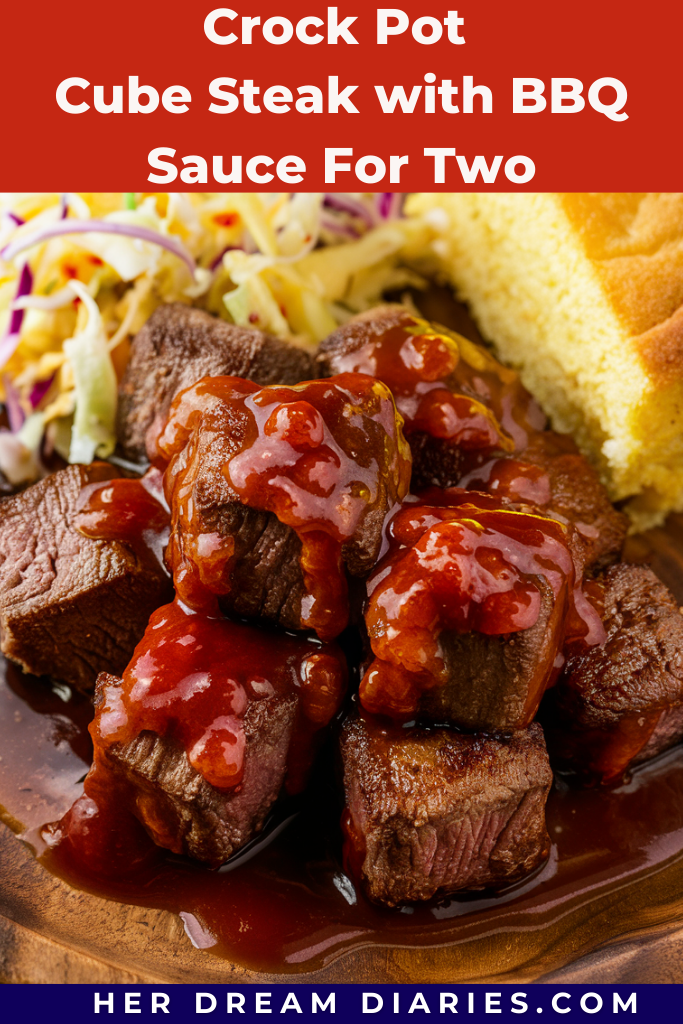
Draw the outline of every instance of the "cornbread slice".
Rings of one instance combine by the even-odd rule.
[[[468,194],[414,194],[406,209],[413,214],[441,209],[447,216],[431,216],[439,236],[434,244],[438,272],[452,283],[503,360],[520,369],[525,384],[543,405],[557,430],[571,432],[601,473],[613,500],[629,499],[626,507],[637,530],[660,523],[669,510],[683,510],[683,194],[559,194]]]

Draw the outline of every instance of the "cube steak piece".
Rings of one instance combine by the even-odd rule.
[[[535,504],[545,512],[551,512],[564,519],[574,527],[570,535],[570,545],[578,573],[589,570],[594,574],[620,558],[628,527],[627,517],[612,506],[606,491],[594,469],[580,453],[569,436],[546,431],[537,436],[530,446],[514,458],[496,458],[465,475],[459,482],[459,486],[492,494],[504,501]]]
[[[82,535],[72,524],[82,486],[118,477],[116,469],[101,462],[89,466],[73,465],[50,476],[0,504],[0,648],[6,656],[20,665],[26,672],[49,675],[83,690],[92,689],[100,670],[122,671],[142,636],[152,611],[168,599],[171,586],[167,576],[154,561],[143,562],[124,542],[93,540]]]
[[[599,570],[620,559],[628,529],[628,519],[625,514],[615,509],[596,471],[579,451],[570,436],[547,431],[538,436],[519,458],[540,468],[547,474],[550,486],[550,498],[548,506],[575,526],[575,553],[585,569]]]
[[[218,434],[203,430],[197,437],[196,448],[188,445],[176,458],[173,469],[185,474],[190,482],[194,516],[200,521],[202,532],[232,539],[234,543],[234,565],[230,574],[229,594],[221,596],[221,606],[227,614],[251,619],[271,621],[288,629],[300,628],[301,606],[306,591],[300,566],[301,542],[296,533],[272,512],[253,509],[238,502],[222,469],[237,447],[230,433],[230,423],[226,420],[226,429]]]
[[[445,488],[459,486],[490,492],[514,502],[531,501],[526,492],[516,493],[514,482],[528,483],[522,474],[503,481],[491,472],[504,464],[526,463],[539,468],[547,475],[547,492],[541,504],[562,516],[575,525],[574,550],[579,565],[599,570],[619,558],[627,532],[628,521],[625,515],[614,508],[597,474],[568,435],[561,435],[545,429],[545,418],[533,399],[512,372],[498,364],[482,346],[478,346],[482,354],[490,363],[489,368],[475,384],[460,379],[459,367],[443,382],[451,391],[469,393],[489,406],[498,418],[507,412],[506,426],[512,431],[510,409],[514,408],[523,427],[515,434],[516,448],[514,455],[492,459],[479,468],[467,469],[467,454],[454,442],[431,436],[423,431],[405,430],[413,456],[412,491],[417,492],[428,487]],[[366,347],[381,343],[384,334],[402,323],[411,314],[400,307],[382,307],[354,318],[331,335],[321,344],[318,357],[319,370],[324,375],[357,368],[364,364]],[[495,386],[487,396],[483,378],[496,376],[496,367],[509,378],[498,395]]]
[[[553,675],[553,666],[562,643],[565,609],[564,602],[556,602],[550,586],[544,578],[538,576],[537,580],[541,593],[541,608],[537,622],[528,629],[502,636],[471,632],[444,631],[440,638],[448,673],[448,682],[423,692],[417,713],[421,721],[453,724],[466,730],[507,733],[527,726],[536,714],[548,681]]]
[[[346,372],[369,372],[394,390],[397,405],[405,420],[405,433],[413,454],[413,489],[454,486],[466,471],[466,465],[478,464],[477,454],[520,450],[528,444],[529,437],[545,427],[547,420],[539,406],[522,384],[516,372],[498,362],[488,349],[436,323],[431,324],[401,305],[384,305],[355,316],[321,342],[317,358],[320,375],[326,376]],[[423,402],[432,388],[471,400],[488,408],[492,414],[489,424],[494,430],[485,430],[477,442],[472,437],[463,445],[419,424],[424,414]],[[396,349],[402,331],[407,342],[417,326],[422,329],[425,338],[446,334],[452,338],[459,351],[457,363],[449,369],[447,362],[439,368],[440,356],[434,351],[416,352],[404,357],[404,348]],[[484,427],[480,417],[478,432]]]
[[[262,829],[267,815],[281,792],[287,769],[287,761],[298,708],[298,696],[294,693],[278,694],[248,703],[244,719],[245,738],[244,773],[240,786],[231,791],[221,791],[210,784],[190,764],[185,750],[171,739],[146,730],[127,744],[117,743],[100,754],[101,762],[118,788],[122,784],[130,795],[130,807],[157,845],[216,867],[223,863]],[[106,688],[119,685],[121,680],[104,673],[98,679],[97,695],[101,700]]]
[[[546,730],[550,752],[558,766],[576,771],[591,781],[609,782],[621,779],[627,769],[661,753],[683,739],[683,616],[674,597],[647,566],[623,564],[612,566],[604,575],[604,624],[607,636],[604,645],[584,648],[570,646],[562,676],[548,698]]]
[[[120,384],[117,417],[117,436],[125,455],[137,461],[146,459],[146,436],[151,424],[164,420],[175,394],[206,376],[225,375],[244,377],[260,384],[294,384],[317,376],[313,357],[303,349],[255,329],[242,328],[181,303],[159,306],[134,339],[130,359]]]
[[[183,594],[183,552],[195,545],[193,534],[214,536],[231,549],[230,567],[214,590],[225,614],[272,622],[288,630],[306,629],[304,609],[310,596],[302,566],[303,544],[298,531],[278,518],[276,512],[245,504],[231,483],[226,468],[237,454],[254,451],[263,442],[274,449],[276,439],[260,424],[256,438],[245,448],[252,414],[243,402],[232,397],[234,378],[218,377],[203,380],[177,397],[165,431],[172,437],[175,417],[182,422],[184,402],[193,413],[195,406],[203,406],[201,419],[194,422],[190,436],[176,451],[169,441],[163,455],[172,459],[166,472],[166,494],[172,509],[172,530],[166,558],[174,573],[178,594],[192,606],[192,594]],[[335,453],[323,465],[330,496],[322,511],[319,532],[325,531],[325,516],[352,516],[354,502],[364,503],[354,529],[340,545],[340,566],[330,557],[326,567],[314,566],[309,572],[335,580],[340,573],[345,591],[349,578],[360,577],[371,572],[381,548],[385,516],[407,492],[410,469],[409,454],[390,393],[365,375],[345,375],[327,380],[302,383],[298,389],[254,389],[254,396],[287,413],[290,408],[309,407],[329,430]],[[299,500],[317,502],[320,496],[313,468],[304,466],[304,458],[317,459],[318,445],[300,451],[278,441],[279,449],[289,448],[302,472],[292,486]],[[339,596],[338,609],[325,615],[324,628],[312,627],[327,641],[342,632],[351,609],[346,593]],[[253,466],[264,473],[270,464],[261,457]],[[328,446],[320,443],[322,467]],[[355,479],[347,482],[344,474],[357,474]]]
[[[536,723],[504,740],[482,735],[466,735],[442,728],[430,730],[386,728],[368,716],[350,718],[344,725],[341,740],[346,801],[347,861],[371,900],[388,906],[446,896],[463,890],[501,889],[521,879],[541,865],[548,856],[550,843],[545,820],[545,803],[553,779],[540,726]]]

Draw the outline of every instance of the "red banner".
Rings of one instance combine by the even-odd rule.
[[[570,5],[531,0],[515,3],[459,0],[457,7],[411,1],[392,9],[349,0],[335,7],[317,2],[260,3],[221,8],[211,3],[132,3],[96,6],[89,0],[73,0],[68,6],[11,4],[4,11],[4,62],[2,190],[270,190],[279,191],[534,190],[594,191],[678,190],[682,179],[678,149],[681,97],[680,53],[683,7],[659,0],[644,6],[622,0],[578,0]]]

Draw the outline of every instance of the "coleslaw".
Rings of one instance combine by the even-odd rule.
[[[159,304],[176,301],[197,305],[233,323],[277,334],[303,346],[313,346],[352,315],[376,305],[387,290],[399,290],[425,283],[410,267],[434,237],[429,218],[403,218],[401,194],[243,193],[219,194],[43,193],[0,196],[0,397],[4,403],[9,427],[0,430],[0,470],[13,485],[29,481],[42,474],[41,456],[54,451],[72,463],[110,456],[114,449],[117,385],[128,360],[131,339]]]

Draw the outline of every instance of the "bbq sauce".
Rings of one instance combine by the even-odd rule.
[[[60,822],[47,828],[44,838],[52,846],[67,843],[89,869],[108,862],[126,869],[151,855],[149,838],[141,833],[138,818],[160,846],[183,853],[182,829],[163,815],[158,800],[145,798],[144,791],[130,783],[121,770],[112,770],[111,751],[149,732],[183,750],[190,765],[207,784],[228,797],[241,791],[247,746],[244,715],[255,702],[296,695],[299,701],[288,751],[284,791],[292,796],[304,788],[318,747],[320,734],[338,711],[346,690],[345,657],[337,646],[192,612],[176,601],[156,611],[121,680],[103,673],[98,680],[94,721],[89,725],[95,753],[93,766],[84,782],[84,794]]]
[[[494,458],[465,474],[458,482],[459,487],[468,490],[472,489],[488,493],[501,500],[508,500],[514,503],[532,504],[542,509],[550,503],[552,496],[549,476],[542,468],[515,458]]]
[[[197,509],[195,487],[201,462],[200,445],[224,445],[226,453],[222,473],[228,485],[227,498],[256,510],[274,513],[281,522],[295,531],[301,543],[300,563],[305,586],[301,610],[301,628],[314,630],[321,639],[334,639],[348,623],[348,596],[344,560],[349,548],[357,560],[373,562],[358,539],[366,523],[402,500],[409,488],[411,461],[391,394],[386,386],[361,374],[345,374],[335,378],[296,385],[263,388],[239,378],[223,377],[207,378],[180,394],[173,403],[167,423],[156,442],[159,464],[166,466],[165,486],[172,517],[171,541],[166,553],[178,595],[189,607],[202,608],[230,590],[230,572],[235,556],[235,541],[216,526],[206,528]]]
[[[495,450],[509,454],[523,450],[536,432],[544,429],[547,421],[539,406],[522,384],[517,373],[498,362],[486,349],[443,327],[437,327],[418,317],[406,314],[389,316],[384,331],[381,320],[354,323],[354,333],[361,337],[367,334],[368,341],[353,351],[333,356],[337,371],[366,373],[386,383],[394,395],[399,410],[404,419],[406,436],[419,430],[434,438],[448,440],[468,453],[489,453]]]
[[[336,370],[360,371],[376,375],[393,389],[415,460],[414,488],[458,486],[492,493],[502,500],[551,508],[556,519],[562,517],[574,525],[573,547],[587,565],[604,561],[616,554],[627,528],[624,519],[607,505],[607,496],[570,437],[548,430],[546,417],[515,371],[503,366],[482,346],[402,310],[385,309],[346,325],[322,347],[322,359]],[[468,414],[465,402],[473,402]]]
[[[564,640],[577,634],[586,644],[604,642],[604,631],[598,613],[582,591],[569,546],[568,527],[527,507],[500,506],[494,497],[455,489],[426,492],[435,504],[406,504],[391,520],[387,529],[388,551],[369,579],[365,620],[375,659],[361,681],[360,698],[365,710],[395,718],[413,718],[424,691],[446,683],[449,671],[440,636],[444,631],[475,632],[501,637],[531,628],[538,619],[541,607],[540,579],[550,586],[558,616],[565,620],[565,628],[558,631],[555,659],[535,682],[527,703],[525,725],[534,716],[544,690],[554,681],[561,666],[560,654]]]
[[[558,780],[547,805],[547,823],[553,846],[548,864],[532,878],[496,896],[488,892],[461,895],[433,904],[388,911],[367,902],[343,868],[338,801],[324,771],[317,772],[301,806],[286,811],[245,860],[216,872],[149,845],[129,871],[113,870],[111,862],[89,870],[67,844],[45,850],[36,831],[25,834],[40,855],[42,865],[77,888],[134,906],[165,909],[182,917],[187,935],[175,940],[168,925],[169,961],[184,944],[197,946],[195,966],[201,972],[204,957],[223,957],[252,969],[299,976],[324,967],[339,956],[361,946],[378,947],[376,971],[397,947],[410,947],[415,970],[432,970],[431,953],[425,967],[424,953],[454,942],[453,959],[469,958],[469,943],[483,943],[496,949],[497,936],[505,934],[506,969],[560,943],[569,958],[585,943],[595,944],[643,923],[638,908],[663,905],[680,889],[667,882],[667,873],[683,869],[683,747],[638,770],[631,781],[614,789],[580,790]],[[26,676],[0,658],[0,804],[16,832],[62,815],[79,791],[79,781],[88,766],[88,700],[36,678]],[[546,971],[565,962],[565,954],[545,959],[538,970]],[[142,970],[140,962],[131,959],[129,970]]]
[[[188,610],[178,600],[156,611],[120,682],[112,677],[101,683],[91,732],[96,749],[106,752],[115,744],[126,744],[146,730],[175,741],[186,753],[189,763],[214,789],[233,790],[242,782],[245,749],[244,716],[249,703],[296,692],[299,698],[300,718],[291,741],[291,764],[286,786],[296,793],[304,784],[303,762],[310,758],[309,734],[328,724],[338,710],[345,691],[346,673],[343,655],[336,646],[265,630]]]
[[[163,476],[158,468],[153,467],[141,478],[117,478],[87,485],[82,488],[74,524],[79,531],[91,539],[116,540],[128,544],[142,560],[151,558],[164,568],[164,551],[169,538],[170,517],[163,490]]]

